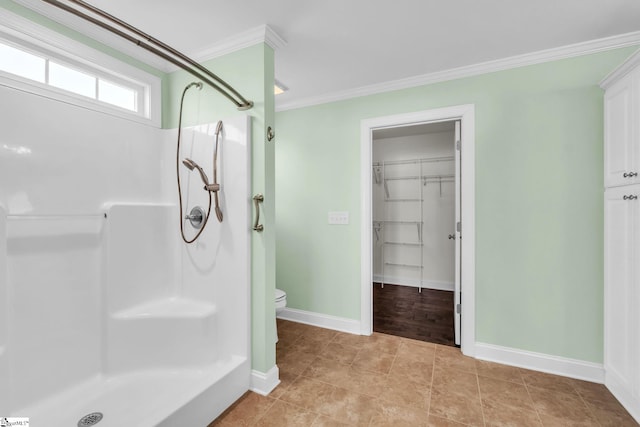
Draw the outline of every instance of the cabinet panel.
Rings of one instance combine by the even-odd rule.
[[[636,420],[640,420],[640,232],[640,51],[622,64],[601,82],[601,86],[607,90],[604,97],[605,119],[604,172],[605,190],[604,279],[604,354],[605,384],[614,395]]]
[[[607,188],[605,195],[605,347],[604,362],[607,375],[615,379],[617,383],[630,392],[636,388],[635,382],[639,375],[637,361],[640,356],[638,352],[639,339],[635,326],[639,320],[635,308],[638,303],[638,286],[640,282],[637,258],[640,253],[640,241],[639,237],[640,223],[640,185]]]
[[[634,106],[632,100],[634,77],[630,75],[611,86],[605,95],[605,150],[604,154],[605,166],[605,186],[618,186],[640,182],[637,176],[628,176],[638,172],[637,167],[639,163],[635,161],[634,136],[634,129],[632,123]]]

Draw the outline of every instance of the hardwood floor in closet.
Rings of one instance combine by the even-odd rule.
[[[421,293],[414,287],[385,284],[383,289],[379,283],[374,283],[373,304],[374,331],[439,344],[454,346],[453,292],[449,291],[433,290],[423,288]]]

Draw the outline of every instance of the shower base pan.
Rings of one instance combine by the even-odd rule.
[[[245,358],[236,357],[224,362],[219,362],[200,369],[161,370],[130,373],[121,375],[96,377],[32,406],[16,411],[15,416],[29,417],[31,426],[75,427],[81,419],[89,414],[102,413],[102,419],[94,425],[98,427],[113,427],[132,426],[141,427],[206,426],[249,389],[249,361]]]

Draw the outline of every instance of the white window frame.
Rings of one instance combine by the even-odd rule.
[[[67,37],[8,11],[0,8],[0,42],[34,54],[115,84],[136,90],[138,94],[137,101],[138,111],[133,111],[81,95],[9,73],[0,71],[0,85],[13,88],[70,104],[156,127],[161,127],[161,82],[160,78],[77,41]]]

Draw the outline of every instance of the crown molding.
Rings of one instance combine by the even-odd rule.
[[[618,80],[626,75],[631,71],[640,65],[640,50],[638,50],[623,62],[620,66],[615,69],[604,78],[600,83],[600,87],[605,90],[614,83]]]
[[[205,61],[260,43],[265,43],[276,50],[287,45],[286,41],[279,36],[272,28],[267,25],[261,25],[228,38],[214,44],[206,48],[190,53],[191,57],[199,61]]]
[[[275,51],[287,45],[287,42],[280,36],[268,25],[261,25],[220,41],[208,47],[189,53],[189,57],[200,63],[231,53],[235,51],[261,43],[265,43]],[[178,67],[170,65],[167,71],[177,71]]]
[[[278,103],[276,97],[276,111],[283,111],[351,99],[359,97],[410,88],[506,70],[565,59],[640,44],[640,31],[620,35],[529,53],[452,69],[376,84],[361,87],[318,96]]]

